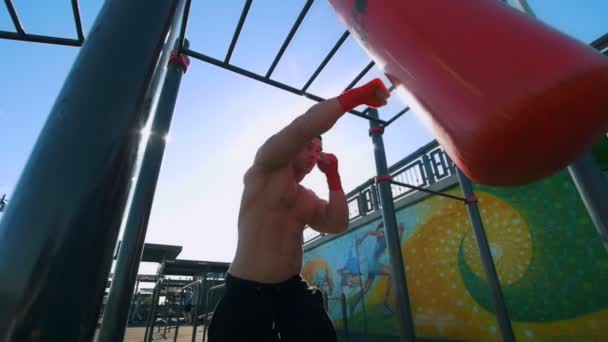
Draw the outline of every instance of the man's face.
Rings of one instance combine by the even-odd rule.
[[[297,155],[294,162],[296,169],[304,174],[308,174],[314,168],[316,164],[319,160],[322,152],[322,143],[319,138],[315,137],[303,147],[303,148]]]

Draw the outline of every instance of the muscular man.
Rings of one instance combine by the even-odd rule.
[[[316,104],[266,141],[259,149],[252,165],[244,176],[244,187],[238,220],[238,243],[236,253],[225,280],[226,289],[224,295],[217,305],[209,329],[209,341],[275,341],[278,333],[282,341],[336,341],[336,334],[332,323],[324,309],[322,296],[318,290],[309,286],[300,275],[302,264],[302,236],[304,227],[308,225],[319,232],[337,234],[345,231],[348,225],[348,208],[338,172],[338,161],[334,155],[322,152],[321,135],[331,129],[340,117],[359,105],[378,107],[385,105],[389,94],[381,80],[376,79],[363,86],[346,91],[339,96]],[[329,192],[329,201],[321,200],[311,191],[300,185],[304,177],[316,166],[326,175]]]

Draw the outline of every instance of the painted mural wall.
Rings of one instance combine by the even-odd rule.
[[[480,209],[517,339],[523,341],[608,341],[608,255],[602,245],[567,172],[562,172],[551,178],[524,187],[505,189],[476,187]],[[402,230],[401,243],[417,336],[421,337],[484,341],[502,340],[485,281],[476,243],[465,206],[457,201],[433,196],[397,212],[397,219]],[[305,253],[303,274],[309,282],[318,285],[328,296],[328,310],[338,329],[343,328],[344,311],[339,298],[345,296],[348,328],[351,333],[398,336],[394,291],[389,286],[391,273],[382,225],[379,219]],[[459,189],[455,188],[448,192],[460,195]]]

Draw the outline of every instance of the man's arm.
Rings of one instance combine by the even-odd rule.
[[[287,126],[271,137],[261,146],[256,155],[254,164],[270,170],[284,166],[308,142],[315,137],[321,135],[331,129],[340,117],[345,113],[360,105],[365,104],[372,107],[379,107],[386,104],[386,100],[390,94],[380,79],[375,79],[362,86],[349,90],[336,97],[317,103],[304,113],[295,119]]]
[[[314,203],[316,203],[314,213],[310,223],[311,227],[316,230],[321,232],[335,234],[343,232],[347,229],[349,223],[348,212],[348,208],[345,195],[341,185],[341,182],[338,170],[338,162],[336,157],[332,154],[322,153],[321,158],[317,166],[326,176],[329,189],[329,202],[322,201],[312,193]]]
[[[349,222],[348,217],[348,207],[346,201],[346,197],[343,191],[339,190],[340,191],[330,191],[329,198],[329,202],[320,199],[313,195],[315,203],[315,210],[312,218],[309,223],[310,227],[322,233],[337,234],[344,232],[348,227]]]

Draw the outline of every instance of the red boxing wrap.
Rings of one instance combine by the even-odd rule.
[[[384,93],[388,96],[390,93],[383,83],[381,79],[377,78],[362,86],[348,90],[338,96],[338,100],[344,112],[347,112],[360,105],[364,104],[374,108],[380,107],[385,103],[385,99],[379,98],[378,93]]]
[[[338,172],[338,163],[337,158],[332,154],[324,153],[325,158],[317,163],[318,168],[326,175],[329,191],[341,191],[342,189],[341,181],[340,176]]]

